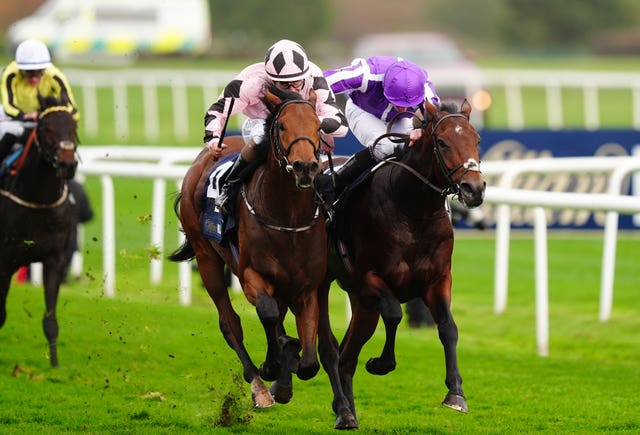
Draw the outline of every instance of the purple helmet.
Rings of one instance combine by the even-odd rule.
[[[384,76],[383,84],[384,94],[388,101],[399,107],[410,107],[415,106],[423,102],[425,98],[425,85],[427,81],[427,76],[426,71],[413,63],[405,60],[394,63],[388,68]]]

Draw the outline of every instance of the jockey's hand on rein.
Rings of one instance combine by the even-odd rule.
[[[422,137],[422,129],[417,128],[419,129],[413,129],[411,130],[409,135],[410,139],[408,146],[410,147],[414,145],[414,143]]]
[[[223,143],[219,144],[219,138],[213,138],[208,143],[207,141],[206,146],[212,154],[216,160],[220,158],[224,150],[228,147],[227,144]]]
[[[326,134],[325,133],[321,131],[320,133],[321,141],[321,147],[325,154],[329,154],[332,153],[335,147],[334,137]]]

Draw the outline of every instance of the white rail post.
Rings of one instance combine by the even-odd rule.
[[[116,271],[115,264],[115,244],[116,240],[115,231],[115,199],[113,182],[111,176],[105,175],[101,175],[102,192],[103,196],[102,200],[103,208],[102,214],[103,222],[103,286],[105,296],[111,298],[115,297],[115,275]]]
[[[549,321],[548,298],[548,274],[547,225],[545,213],[543,207],[534,207],[534,216],[535,226],[534,230],[535,236],[535,277],[536,323],[537,348],[539,356],[548,356],[549,350]]]
[[[151,258],[150,277],[151,283],[156,285],[161,283],[163,270],[162,254],[164,249],[164,234],[166,186],[166,181],[161,178],[155,178],[153,185],[153,198],[151,222],[151,249],[157,249],[160,253],[160,258]],[[162,172],[161,166],[158,172]]]

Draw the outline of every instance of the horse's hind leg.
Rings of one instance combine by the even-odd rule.
[[[340,345],[339,367],[340,381],[342,385],[343,392],[349,401],[350,409],[356,417],[356,410],[354,402],[353,383],[353,379],[357,367],[358,357],[364,345],[371,337],[375,331],[379,317],[379,312],[372,309],[367,309],[361,306],[359,301],[352,295],[350,296],[352,311],[352,316],[346,333]]]
[[[446,374],[445,383],[449,390],[443,402],[445,406],[464,413],[468,413],[468,408],[462,388],[462,379],[459,370],[457,360],[457,355],[458,329],[450,310],[449,297],[440,297],[432,310],[432,314],[438,326],[439,337],[444,349],[445,356]]]
[[[337,417],[333,427],[336,429],[357,429],[359,425],[341,385],[338,368],[339,361],[338,344],[337,340],[331,329],[329,317],[329,306],[328,295],[330,283],[325,281],[321,286],[318,293],[319,306],[318,349],[321,363],[329,378],[333,393],[333,397],[332,408]]]
[[[385,332],[386,336],[384,346],[380,357],[369,359],[366,364],[367,371],[373,374],[380,375],[384,375],[394,370],[396,366],[395,349],[395,343],[397,328],[402,318],[402,308],[400,303],[380,277],[373,273],[368,273],[366,279],[367,285],[372,287],[372,293],[381,295],[376,306],[382,317],[385,327]]]

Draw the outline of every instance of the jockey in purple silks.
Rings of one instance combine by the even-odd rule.
[[[349,127],[354,135],[365,148],[354,155],[335,173],[336,184],[334,192],[325,174],[318,181],[319,188],[328,202],[332,203],[337,195],[365,170],[394,153],[398,145],[387,138],[381,140],[373,147],[375,140],[386,132],[389,121],[400,113],[407,113],[397,118],[392,127],[391,132],[410,134],[410,146],[421,137],[422,130],[413,128],[412,113],[424,108],[425,99],[435,106],[440,107],[440,101],[426,71],[413,63],[398,57],[388,56],[377,56],[366,59],[358,58],[353,60],[351,65],[338,69],[326,70],[324,75],[332,91],[336,94],[347,93],[348,97],[345,108],[345,113]]]

